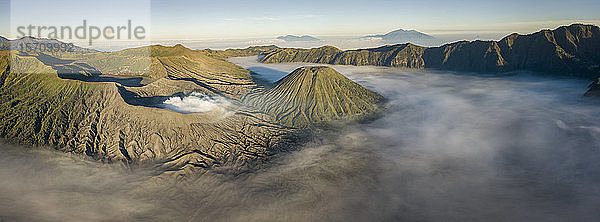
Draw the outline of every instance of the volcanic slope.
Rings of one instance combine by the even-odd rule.
[[[263,94],[249,96],[248,100],[248,104],[271,115],[279,122],[285,125],[300,128],[323,124],[339,120],[356,120],[365,118],[377,111],[378,103],[384,100],[382,96],[357,84],[330,67],[317,66],[315,67],[302,67],[297,69],[277,82],[274,87]]]
[[[184,174],[200,169],[222,166],[240,166],[250,162],[259,161],[287,147],[286,136],[290,131],[276,123],[271,117],[248,107],[244,108],[236,105],[203,113],[184,114],[130,102],[147,98],[189,91],[209,92],[220,95],[234,102],[239,101],[254,87],[248,71],[231,63],[211,58],[181,47],[152,46],[153,71],[157,73],[152,82],[140,87],[127,87],[112,80],[94,82],[86,77],[81,80],[61,78],[58,70],[51,64],[46,64],[33,56],[24,56],[6,51],[0,52],[0,120],[0,137],[20,143],[41,146],[49,146],[61,151],[89,156],[97,160],[108,162],[122,161],[129,163],[158,163],[169,172]],[[85,65],[99,69],[119,66],[110,63]],[[100,53],[92,56],[109,57],[110,53]],[[119,51],[114,55],[133,53],[132,51]],[[81,62],[90,57],[79,58]],[[137,59],[129,55],[128,59]]]

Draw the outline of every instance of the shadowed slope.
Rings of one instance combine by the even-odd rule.
[[[286,125],[296,127],[304,127],[316,124],[321,124],[332,121],[339,120],[360,119],[376,111],[377,103],[384,99],[383,97],[363,87],[347,78],[332,68],[326,67],[303,67],[297,69],[276,83],[276,86],[263,94],[249,99],[249,104],[274,116],[276,120]]]

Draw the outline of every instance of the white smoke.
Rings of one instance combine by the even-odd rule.
[[[225,98],[218,96],[210,96],[206,94],[199,92],[194,92],[184,97],[177,97],[179,96],[172,97],[167,100],[163,102],[163,106],[168,109],[172,110],[176,112],[185,113],[203,113],[212,111],[217,110],[223,110],[230,104]]]

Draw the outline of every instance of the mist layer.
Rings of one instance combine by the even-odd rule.
[[[370,67],[332,66],[338,71],[364,86],[385,96],[388,102],[380,118],[369,123],[348,125],[333,131],[324,131],[297,151],[282,156],[256,169],[237,175],[226,174],[227,169],[217,169],[196,177],[179,180],[166,179],[152,171],[113,165],[106,166],[56,154],[41,155],[9,149],[2,153],[0,176],[0,216],[51,221],[67,216],[75,221],[103,219],[129,221],[141,218],[145,220],[240,221],[595,221],[599,219],[600,193],[600,120],[599,102],[580,97],[588,82],[575,80],[541,78],[525,73],[490,75],[427,71],[418,71]],[[304,64],[260,64],[247,60],[242,66],[255,68],[255,72],[273,81]]]

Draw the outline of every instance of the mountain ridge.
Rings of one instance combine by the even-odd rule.
[[[461,41],[447,44],[437,47],[423,47],[408,43],[406,44],[388,45],[383,47],[344,51],[340,50],[332,50],[327,47],[308,49],[275,49],[265,54],[259,61],[265,63],[292,62],[307,62],[346,65],[375,65],[423,69],[425,68],[458,71],[481,72],[504,72],[522,70],[551,73],[590,79],[600,76],[600,27],[592,25],[574,24],[569,26],[562,26],[553,30],[544,30],[526,35],[512,34],[498,41]]]
[[[218,50],[206,49],[194,50],[196,51],[212,57],[224,60],[228,58],[235,57],[252,56],[261,54],[280,48],[274,45],[267,45],[265,46],[252,46],[242,49],[234,49]]]

